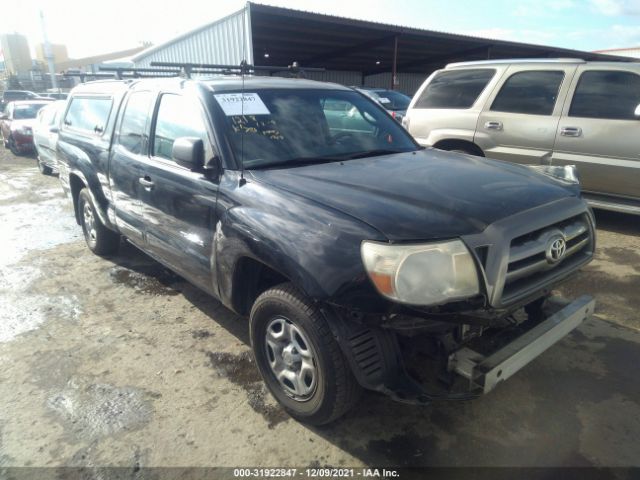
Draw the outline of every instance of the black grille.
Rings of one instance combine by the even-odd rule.
[[[502,303],[507,304],[520,298],[554,281],[577,269],[591,258],[593,251],[593,233],[591,224],[586,214],[582,214],[531,232],[513,239],[510,244],[509,259],[502,296]],[[558,238],[565,239],[566,251],[560,260],[556,262],[548,258],[547,251],[550,242]]]

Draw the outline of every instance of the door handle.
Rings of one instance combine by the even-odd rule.
[[[577,127],[562,127],[560,133],[562,136],[573,137],[579,137],[583,134],[581,128]]]
[[[150,180],[151,179],[147,176],[143,177],[139,177],[139,183],[144,186],[145,190],[152,190],[154,186],[154,182]]]
[[[492,130],[502,130],[503,126],[502,122],[496,121],[489,121],[484,124],[485,129]]]

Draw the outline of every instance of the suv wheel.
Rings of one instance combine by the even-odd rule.
[[[97,214],[90,195],[88,189],[84,188],[80,192],[78,200],[78,207],[80,214],[81,224],[86,242],[90,250],[97,255],[106,255],[114,253],[118,250],[120,239],[119,235],[105,227],[100,220]]]
[[[314,425],[326,424],[345,414],[359,399],[361,390],[321,312],[303,295],[290,284],[286,283],[270,289],[261,294],[253,305],[250,317],[251,342],[257,366],[270,392],[291,416],[299,421]]]

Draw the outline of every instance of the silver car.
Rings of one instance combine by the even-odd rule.
[[[640,65],[636,63],[602,62],[587,62],[577,59],[536,59],[532,60],[501,60],[450,64],[445,69],[434,72],[424,83],[413,98],[403,123],[420,144],[446,150],[452,150],[522,164],[577,166],[585,198],[596,208],[640,214],[640,86]]]
[[[62,100],[53,102],[40,110],[33,128],[33,138],[37,154],[37,161],[40,172],[46,175],[52,174],[53,170],[57,170],[56,151],[56,147],[58,135],[57,130],[61,114],[66,104],[66,100]]]

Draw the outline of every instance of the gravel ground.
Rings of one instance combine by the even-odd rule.
[[[495,391],[473,402],[439,403],[423,408],[400,405],[376,394],[367,394],[356,409],[336,424],[312,429],[290,419],[273,401],[260,380],[249,351],[247,322],[126,243],[117,257],[102,260],[88,252],[56,177],[41,176],[32,157],[15,157],[0,148],[0,466],[121,466],[135,470],[141,466],[433,466],[463,465],[538,466],[640,466],[640,375],[637,368],[640,351],[640,223],[637,218],[600,212],[597,259],[562,289],[568,297],[591,292],[599,303],[594,317]]]

